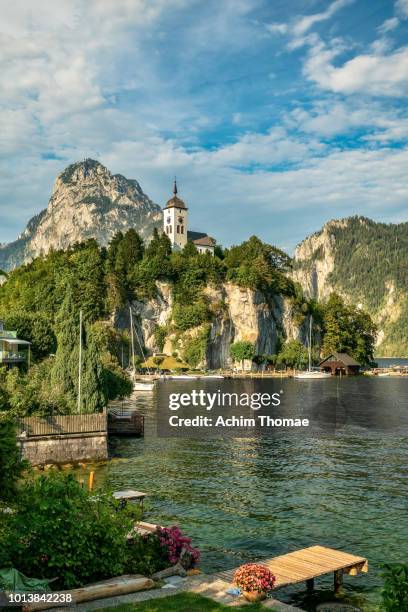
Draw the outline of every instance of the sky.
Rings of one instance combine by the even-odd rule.
[[[330,219],[359,214],[384,222],[408,221],[408,0],[57,0],[0,0],[0,243],[14,240],[34,214],[46,207],[56,175],[69,164],[87,157],[99,160],[113,172],[137,179],[146,193],[161,206],[170,197],[173,177],[177,176],[180,195],[189,206],[191,229],[206,231],[224,245],[236,244],[254,234],[288,251]]]

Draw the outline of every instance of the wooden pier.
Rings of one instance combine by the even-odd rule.
[[[269,559],[256,562],[266,566],[276,577],[275,589],[298,583],[305,582],[308,590],[314,590],[314,579],[329,573],[333,573],[334,579],[334,589],[336,593],[341,589],[344,574],[355,575],[368,572],[368,564],[367,559],[337,550],[320,546],[314,546]],[[236,568],[227,571],[219,572],[214,576],[224,581],[232,583]]]
[[[109,408],[108,415],[108,431],[109,435],[118,436],[131,436],[140,437],[144,435],[144,416],[133,410],[122,407],[117,407],[113,408]]]

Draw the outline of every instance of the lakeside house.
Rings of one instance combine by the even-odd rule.
[[[182,250],[188,242],[193,243],[199,253],[214,255],[216,241],[204,232],[188,231],[188,208],[182,199],[178,197],[177,183],[175,179],[173,190],[173,197],[168,200],[163,210],[163,230],[170,240],[173,250]]]
[[[17,338],[17,332],[5,330],[3,321],[0,320],[0,365],[4,365],[7,367],[12,367],[20,364],[29,363],[30,357],[30,350],[31,342]]]
[[[329,372],[333,375],[351,375],[358,374],[360,370],[361,365],[356,361],[349,355],[346,353],[334,352],[324,359],[319,365],[320,369],[325,372]]]

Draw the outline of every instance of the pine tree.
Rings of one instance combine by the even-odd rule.
[[[80,409],[81,413],[92,413],[101,411],[106,405],[107,401],[107,397],[105,389],[105,379],[102,365],[99,354],[99,347],[95,337],[90,328],[86,325],[84,336],[84,354],[81,393],[81,405]]]
[[[78,387],[78,370],[79,350],[78,346],[79,332],[79,313],[74,304],[72,284],[68,283],[66,287],[65,295],[56,319],[57,350],[53,366],[51,372],[51,381],[57,401],[66,412],[71,413],[76,412],[76,403]]]

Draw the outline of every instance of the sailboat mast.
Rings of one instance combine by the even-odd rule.
[[[82,329],[83,325],[82,318],[83,317],[82,310],[80,310],[79,336],[79,352],[78,375],[78,398],[77,396],[78,405],[77,410],[80,415],[81,412],[81,390],[82,368]]]
[[[132,362],[133,374],[135,374],[135,353],[134,340],[133,321],[133,316],[132,309],[133,308],[129,307],[130,315],[131,336],[132,359]]]
[[[311,315],[310,317],[310,321],[309,336],[308,349],[309,367],[309,371],[313,370],[312,369],[312,357],[311,353],[312,335],[312,323],[313,319]]]

